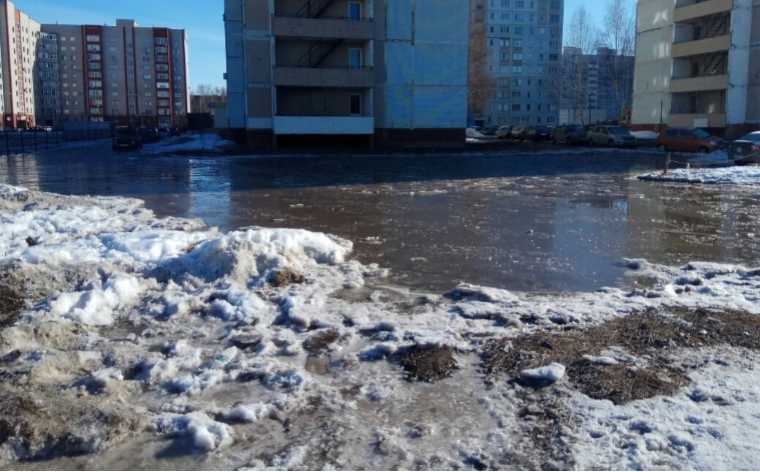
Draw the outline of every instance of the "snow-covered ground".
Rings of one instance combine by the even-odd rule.
[[[731,167],[709,168],[682,168],[671,170],[666,174],[661,172],[646,174],[638,177],[642,180],[685,183],[749,185],[756,185],[760,184],[760,167],[756,166],[729,166]]]
[[[580,330],[646,310],[729,309],[760,316],[760,271],[747,266],[700,263],[671,268],[638,260],[623,260],[635,289],[604,288],[592,293],[526,294],[462,283],[444,295],[420,293],[385,285],[386,270],[351,259],[352,243],[336,236],[299,230],[254,227],[223,233],[196,220],[155,217],[139,200],[95,197],[67,197],[0,185],[0,288],[0,301],[24,298],[20,311],[0,306],[0,431],[12,431],[0,438],[0,465],[12,466],[19,459],[53,459],[57,468],[234,467],[269,468],[571,468],[759,468],[760,453],[751,441],[759,414],[760,372],[752,367],[758,353],[744,349],[694,349],[677,354],[694,362],[689,383],[672,397],[657,396],[619,405],[606,400],[593,400],[574,389],[565,365],[550,362],[522,371],[523,380],[540,380],[549,385],[537,391],[501,378],[486,383],[478,360],[487,342],[547,330]],[[410,380],[415,370],[439,362],[408,355],[413,349],[432,345],[452,348],[444,373],[430,383]],[[600,363],[628,362],[620,353],[591,358]],[[535,428],[543,428],[549,437],[536,441]],[[566,412],[556,417],[542,417],[543,410]]]
[[[149,154],[196,153],[221,153],[235,146],[234,142],[224,139],[216,133],[193,133],[165,139],[158,143],[145,145],[142,152]]]

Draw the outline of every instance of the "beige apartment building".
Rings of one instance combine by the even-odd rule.
[[[225,0],[225,23],[227,58],[228,122],[233,131],[255,147],[270,147],[311,138],[333,143],[350,142],[360,144],[383,143],[464,143],[467,114],[468,0]]]
[[[40,33],[40,24],[15,7],[13,3],[7,0],[0,0],[0,61],[2,65],[0,69],[0,94],[2,98],[0,102],[0,112],[3,116],[2,127],[27,127],[35,125],[35,78],[36,54]]]
[[[132,20],[117,20],[115,26],[42,24],[46,45],[56,44],[58,63],[45,68],[57,70],[58,90],[50,90],[50,94],[57,92],[55,100],[50,100],[41,111],[38,121],[44,124],[57,124],[67,121],[109,121],[161,127],[182,126],[189,111],[187,40],[184,30],[155,27],[140,27]]]
[[[760,0],[638,0],[637,40],[632,123],[641,127],[663,126],[705,128],[724,133],[731,137],[760,126]]]

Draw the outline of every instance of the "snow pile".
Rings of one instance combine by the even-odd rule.
[[[748,166],[731,166],[733,167],[686,169],[686,168],[671,170],[667,174],[661,173],[653,173],[639,176],[639,180],[685,183],[714,184],[733,185],[760,185],[760,167]]]
[[[484,456],[503,457],[502,450],[516,448],[519,431],[509,430],[521,400],[503,401],[515,392],[508,382],[484,390],[476,359],[485,342],[546,328],[578,329],[644,310],[671,307],[733,309],[760,314],[760,269],[732,265],[695,263],[673,268],[637,260],[623,261],[635,288],[605,288],[593,293],[527,294],[463,283],[442,296],[415,293],[383,284],[384,269],[351,260],[352,243],[335,236],[301,230],[252,227],[223,233],[191,220],[158,219],[137,200],[70,197],[31,192],[23,203],[12,196],[20,192],[0,185],[0,223],[0,263],[41,287],[10,327],[0,331],[0,359],[30,372],[25,389],[65,385],[78,389],[76,400],[97,408],[109,401],[141,406],[133,414],[177,448],[203,452],[230,450],[225,458],[254,457],[247,450],[259,450],[256,460],[267,457],[268,465],[305,463],[337,444],[329,466],[374,465],[378,468],[442,468],[485,463]],[[573,395],[591,437],[601,431],[612,445],[630,439],[612,426],[621,410]],[[521,372],[522,383],[552,389],[569,389],[564,365],[553,363]],[[443,367],[449,376],[430,388],[415,386],[402,371]],[[683,447],[685,434],[672,417],[659,439],[661,456]],[[287,439],[250,440],[264,427],[279,431],[284,424],[288,429]],[[601,352],[587,360],[603,366],[617,366],[618,354]],[[610,446],[597,441],[576,452],[581,457],[594,457],[593,448]],[[141,450],[152,442],[141,436],[134,441]],[[397,425],[388,429],[375,419],[382,409],[385,424]],[[417,346],[440,346],[443,350],[409,349]],[[510,463],[492,463],[493,468],[510,468]],[[430,404],[429,412],[409,405]],[[704,390],[720,389],[705,380]],[[644,455],[631,459],[649,465]],[[453,355],[460,369],[449,368]],[[644,404],[666,408],[653,399]],[[437,351],[433,362],[422,356]],[[678,464],[721,464],[710,461]]]
[[[194,134],[184,135],[168,139],[158,143],[147,145],[143,147],[143,152],[150,154],[191,153],[221,153],[235,146],[234,142],[224,139],[215,133],[196,133]]]

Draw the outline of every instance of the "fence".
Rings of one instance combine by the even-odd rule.
[[[42,129],[22,130],[0,130],[0,155],[8,155],[26,153],[55,148],[65,143],[79,141],[103,139],[108,139],[112,137],[112,130],[103,128],[91,129],[84,128],[77,129],[54,131],[46,131]]]

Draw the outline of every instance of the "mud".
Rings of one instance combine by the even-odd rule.
[[[408,380],[414,381],[433,382],[450,376],[458,367],[456,359],[454,355],[454,349],[449,346],[425,345],[415,345],[400,350],[395,356],[400,364],[404,369]]]
[[[549,330],[512,339],[495,340],[487,345],[482,357],[484,369],[489,379],[503,373],[515,379],[521,371],[557,362],[567,366],[569,382],[577,389],[594,399],[608,399],[619,405],[635,400],[671,394],[688,382],[686,371],[688,366],[672,366],[667,354],[679,349],[691,349],[728,344],[760,351],[760,317],[741,312],[676,309],[667,314],[648,311],[616,319],[583,331],[572,330],[567,331]],[[643,365],[630,365],[626,362],[610,364],[593,362],[586,356],[599,356],[611,348],[621,348],[634,359],[639,359]]]
[[[303,275],[288,269],[284,269],[276,272],[271,276],[269,281],[272,286],[277,287],[282,287],[294,284],[301,284],[305,282],[305,278]]]

